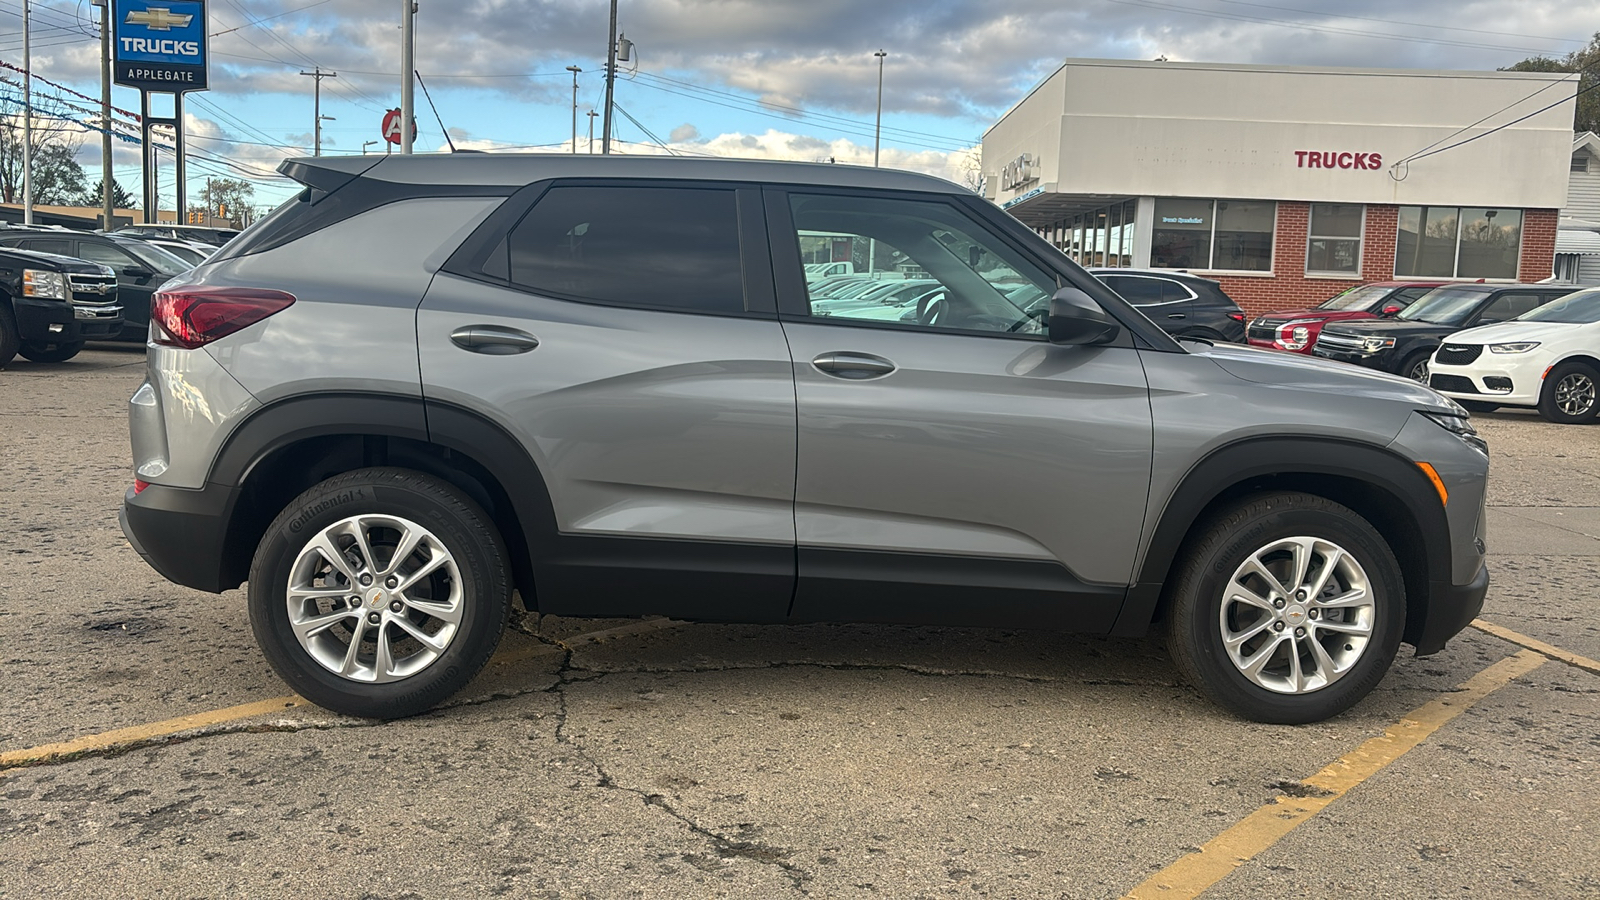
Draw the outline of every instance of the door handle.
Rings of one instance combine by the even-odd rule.
[[[895,371],[897,367],[891,361],[871,354],[843,351],[837,351],[820,354],[812,361],[812,365],[823,373],[846,379],[861,380],[885,376]]]
[[[1187,315],[1179,313],[1180,314],[1169,314],[1167,317],[1170,319],[1185,319]]]
[[[453,343],[468,351],[492,355],[509,355],[527,352],[539,347],[539,340],[533,335],[518,329],[494,325],[481,324],[460,327],[451,332],[450,338]]]

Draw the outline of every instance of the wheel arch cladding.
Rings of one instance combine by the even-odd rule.
[[[259,410],[227,439],[208,480],[219,485],[238,486],[238,498],[227,518],[221,573],[222,589],[234,588],[246,578],[255,548],[270,523],[296,496],[316,483],[347,471],[374,466],[392,466],[414,470],[440,478],[465,493],[488,512],[508,548],[515,585],[530,609],[535,601],[531,546],[538,536],[555,533],[554,516],[545,484],[535,464],[508,433],[477,415],[447,405],[388,395],[337,394],[287,399]]]
[[[1258,438],[1227,445],[1212,452],[1192,468],[1166,503],[1140,565],[1137,580],[1113,633],[1140,636],[1163,615],[1168,601],[1162,590],[1193,532],[1217,510],[1246,496],[1269,491],[1296,491],[1324,497],[1345,506],[1365,518],[1390,545],[1401,566],[1408,600],[1404,641],[1415,643],[1427,618],[1431,583],[1450,583],[1449,524],[1431,483],[1414,464],[1383,448],[1351,441],[1298,438]]]

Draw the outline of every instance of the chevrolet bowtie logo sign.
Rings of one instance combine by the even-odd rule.
[[[145,11],[129,11],[124,24],[143,25],[154,31],[170,31],[173,27],[184,28],[188,26],[193,17],[189,14],[173,14],[169,8],[152,7]]]

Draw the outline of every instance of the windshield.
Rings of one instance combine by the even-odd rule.
[[[1407,321],[1417,321],[1443,325],[1458,325],[1465,321],[1488,295],[1480,291],[1451,288],[1438,288],[1424,295],[1400,313],[1397,318]]]
[[[1600,322],[1600,290],[1587,290],[1567,295],[1518,317],[1513,321],[1526,321],[1580,324],[1588,324]]]
[[[1364,310],[1384,300],[1393,288],[1377,285],[1365,285],[1352,288],[1320,304],[1317,309],[1339,311]]]
[[[160,274],[170,276],[182,274],[193,268],[191,264],[154,246],[135,241],[123,241],[118,244],[123,249],[131,253]]]

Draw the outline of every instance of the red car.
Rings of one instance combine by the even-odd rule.
[[[1376,282],[1350,288],[1313,308],[1270,312],[1252,321],[1247,329],[1247,343],[1253,346],[1310,355],[1324,324],[1328,321],[1375,318],[1392,316],[1426,293],[1448,282],[1402,282]]]

